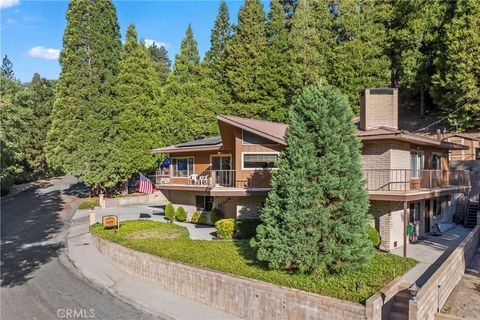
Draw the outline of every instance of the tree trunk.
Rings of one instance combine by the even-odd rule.
[[[123,195],[128,195],[128,181],[125,181],[123,184],[122,196]]]

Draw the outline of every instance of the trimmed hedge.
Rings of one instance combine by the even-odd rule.
[[[381,238],[378,232],[375,228],[370,225],[369,226],[369,239],[371,240],[372,244],[374,247],[378,247],[379,246],[381,242]]]
[[[253,238],[256,234],[256,229],[259,224],[261,224],[261,220],[257,219],[240,219],[236,221],[236,237],[240,239],[249,239]]]
[[[224,216],[220,209],[216,208],[215,208],[211,211],[210,215],[210,219],[212,223],[212,224],[216,225],[216,222],[224,218]]]
[[[232,239],[234,233],[235,225],[235,220],[233,219],[220,219],[222,220],[218,220],[215,224],[215,227],[217,231],[217,237],[223,239]]]
[[[175,216],[175,219],[180,222],[183,222],[187,220],[187,214],[183,207],[182,208],[181,206],[177,208]]]
[[[173,203],[168,203],[165,208],[165,218],[169,220],[174,220],[175,218],[175,210],[172,204]]]

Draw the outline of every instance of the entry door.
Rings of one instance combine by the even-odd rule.
[[[231,186],[233,182],[233,171],[231,171],[231,155],[223,155],[221,156],[211,156],[211,169],[216,171],[216,181],[215,181],[217,185],[226,186]]]
[[[431,232],[430,231],[430,200],[426,200],[425,203],[425,223],[425,228],[424,232],[427,233]]]

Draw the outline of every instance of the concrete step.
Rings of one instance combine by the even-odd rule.
[[[407,314],[400,312],[395,311],[391,311],[389,314],[389,320],[408,320],[408,314]]]
[[[395,300],[395,302],[405,303],[408,304],[411,297],[411,295],[407,292],[405,291],[401,291],[396,294],[394,298]]]
[[[406,314],[408,314],[409,307],[408,303],[404,302],[396,301],[394,301],[391,310],[394,311]]]

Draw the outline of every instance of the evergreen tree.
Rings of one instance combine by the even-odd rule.
[[[10,61],[7,55],[6,54],[2,60],[2,65],[0,69],[0,73],[1,77],[12,79],[14,79],[13,63]]]
[[[392,83],[415,89],[420,93],[420,115],[424,117],[425,109],[425,94],[431,86],[431,77],[435,71],[433,61],[435,57],[442,26],[447,15],[449,3],[445,1],[411,0],[413,1],[400,1],[394,2],[393,11],[393,16],[391,30],[391,44],[390,53],[392,61]]]
[[[168,79],[163,91],[163,103],[164,113],[162,114],[164,126],[162,126],[162,136],[167,144],[183,142],[193,139],[206,137],[218,133],[216,121],[216,114],[221,108],[221,101],[211,79],[208,75],[207,71],[200,63],[200,58],[197,47],[197,43],[193,36],[193,32],[190,24],[186,30],[186,35],[181,44],[181,52],[176,56],[173,70]]]
[[[160,119],[159,96],[160,84],[147,50],[137,39],[137,34],[134,26],[130,25],[127,30],[126,39],[121,57],[116,86],[119,112],[118,117],[119,130],[117,146],[120,171],[120,177],[126,182],[134,173],[149,171],[155,167],[156,159],[150,150],[161,145],[160,128]]]
[[[63,49],[60,56],[61,73],[57,84],[56,99],[52,116],[52,125],[47,136],[46,152],[48,164],[55,169],[71,173],[79,173],[82,181],[97,191],[114,186],[118,181],[118,176],[110,164],[115,156],[114,141],[117,131],[115,120],[115,105],[113,95],[113,81],[118,69],[118,63],[121,46],[119,28],[115,8],[110,0],[85,1],[74,0],[69,3],[66,27],[63,40]]]
[[[288,33],[285,13],[279,0],[273,0],[270,4],[270,8],[268,16],[268,20],[266,26],[266,34],[268,42],[265,58],[264,67],[262,70],[264,74],[262,78],[262,89],[269,95],[264,100],[271,100],[267,103],[273,106],[270,114],[267,118],[280,122],[285,121],[287,114],[287,107],[291,102],[289,66],[290,58],[290,53],[288,39]]]
[[[157,73],[161,86],[165,83],[168,76],[170,72],[171,62],[168,56],[168,52],[164,46],[158,46],[155,42],[150,46],[148,47],[148,51],[150,58]]]
[[[442,110],[449,113],[449,121],[461,131],[466,129],[480,127],[480,32],[480,2],[468,0],[458,0],[452,6],[453,10],[453,16],[450,21],[446,23],[438,52],[438,56],[435,61],[436,71],[432,79],[433,85],[431,92],[435,103],[439,105]]]
[[[329,67],[328,62],[330,58],[331,52],[335,44],[335,37],[333,33],[333,24],[331,14],[328,9],[331,1],[325,0],[312,1],[308,0],[300,0],[297,4],[291,23],[290,43],[291,49],[291,57],[290,70],[293,94],[299,94],[304,87],[316,83],[321,82],[325,83]]]
[[[293,106],[290,115],[290,127],[287,131],[286,138],[289,143],[280,156],[278,164],[279,168],[272,175],[272,190],[261,213],[262,224],[257,228],[257,236],[250,242],[257,251],[257,259],[268,262],[271,268],[286,269],[297,269],[303,272],[324,271],[335,272],[355,268],[367,262],[372,254],[371,242],[368,238],[368,195],[364,184],[360,156],[361,143],[357,137],[357,129],[351,120],[353,115],[347,99],[339,90],[329,86],[316,85],[306,89]]]
[[[263,86],[265,73],[263,69],[266,58],[266,53],[267,41],[265,31],[265,13],[262,5],[259,0],[245,0],[244,4],[240,9],[238,15],[238,24],[235,28],[234,36],[227,46],[226,72],[227,84],[231,91],[230,91],[232,102],[230,108],[232,113],[245,117],[260,118],[268,118],[272,109],[272,105],[266,104],[265,97],[269,94],[264,91]]]

